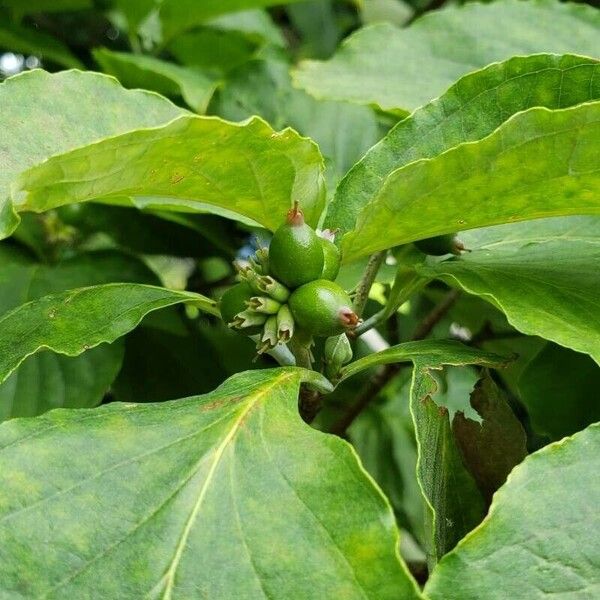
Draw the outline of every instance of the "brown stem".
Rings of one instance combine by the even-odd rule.
[[[371,255],[360,282],[359,282],[354,299],[353,305],[354,311],[358,317],[361,317],[367,302],[369,293],[378,271],[386,256],[386,251],[382,251]]]
[[[355,402],[345,414],[330,428],[330,432],[343,437],[354,420],[382,390],[397,374],[408,363],[382,365],[365,384],[360,391]],[[411,337],[411,341],[417,341],[426,338],[431,332],[435,326],[447,313],[456,301],[460,294],[458,290],[451,290],[424,318],[419,324]]]

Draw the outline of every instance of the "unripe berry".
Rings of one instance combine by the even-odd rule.
[[[303,215],[296,204],[293,209],[288,212],[286,223],[280,226],[274,233],[269,250],[269,259],[270,269],[275,278],[291,288],[295,288],[321,277],[324,264],[324,258],[321,240],[310,226],[305,223]]]
[[[252,288],[244,281],[233,286],[224,293],[220,301],[220,310],[223,321],[228,324],[232,324],[236,322],[236,316],[248,309],[247,302],[256,295]],[[258,323],[242,329],[243,333],[247,335],[253,335],[262,330],[262,325]]]
[[[352,311],[350,297],[339,285],[331,281],[320,279],[308,283],[295,290],[290,297],[289,306],[297,326],[312,336],[327,337],[337,335],[356,326],[358,322],[358,316]]]
[[[324,266],[321,274],[321,278],[333,281],[336,279],[340,268],[340,252],[338,248],[334,243],[335,235],[331,230],[326,229],[320,232],[319,236],[322,246],[324,258]]]

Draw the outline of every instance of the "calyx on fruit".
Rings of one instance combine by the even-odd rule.
[[[267,319],[265,314],[263,321],[251,325],[245,317],[250,315],[246,312],[247,308],[247,303],[256,294],[247,282],[244,281],[233,286],[226,291],[221,298],[220,303],[220,310],[223,321],[229,324],[233,327],[235,322],[235,328],[244,328],[246,334],[253,335],[262,330],[262,322]],[[245,315],[239,318],[239,315]]]
[[[272,274],[275,278],[287,286],[293,289],[321,277],[324,265],[324,257],[322,243],[316,233],[309,225],[305,223],[303,214],[296,202],[294,207],[288,212],[286,222],[275,231],[269,247],[269,267]]]
[[[331,281],[323,279],[319,279],[310,282],[293,291],[289,300],[290,309],[297,326],[311,335],[321,337],[328,337],[337,335],[358,325],[359,319],[352,309],[351,301],[347,293],[337,284]]]
[[[321,278],[333,281],[336,279],[339,272],[341,258],[339,248],[334,244],[335,236],[335,232],[328,229],[321,231],[316,231],[321,242],[324,258],[324,266],[321,274]]]

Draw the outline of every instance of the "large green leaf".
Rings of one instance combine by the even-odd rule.
[[[224,118],[238,121],[253,115],[261,116],[277,129],[288,126],[316,141],[326,161],[326,171],[329,189],[334,189],[337,182],[378,139],[379,135],[376,117],[371,109],[346,103],[327,101],[321,102],[292,87],[287,63],[275,60],[255,60],[232,72],[218,95],[218,100],[214,106],[215,111]]]
[[[0,385],[0,420],[16,416],[34,416],[56,407],[91,407],[98,404],[121,368],[123,356],[123,345],[119,343],[105,344],[76,357],[68,357],[47,352],[31,356]],[[154,283],[156,278],[139,260],[115,252],[99,252],[79,255],[52,266],[40,263],[16,248],[0,244],[0,316],[22,304],[51,293],[59,293],[66,289],[114,281]]]
[[[570,217],[559,219],[547,219],[465,232],[460,236],[471,251],[458,258],[418,266],[418,270],[427,276],[437,276],[491,302],[503,311],[512,325],[522,332],[543,337],[578,351],[588,353],[600,364],[600,274],[598,267],[600,256],[600,219],[596,217]]]
[[[91,0],[28,0],[26,3],[21,0],[2,0],[2,6],[10,9],[19,18],[24,15],[29,14],[43,12],[55,12],[81,10],[91,8],[92,4]]]
[[[338,438],[315,431],[300,420],[297,410],[297,393],[301,380],[324,387],[328,383],[315,373],[289,368],[239,373],[211,394],[162,404],[113,404],[90,411],[54,411],[38,419],[13,420],[0,427],[0,534],[5,542],[0,549],[0,587],[5,595],[53,598],[99,596],[113,598],[189,598],[201,595],[214,600],[236,598],[418,599],[420,594],[397,555],[398,534],[388,502],[363,471],[350,446]]]
[[[533,108],[515,115],[487,137],[478,142],[462,144],[434,158],[415,161],[393,172],[385,181],[378,194],[360,213],[355,230],[345,235],[342,244],[345,260],[350,261],[366,254],[411,241],[459,230],[550,216],[600,212],[600,169],[597,158],[600,147],[600,102],[592,102],[565,109]]]
[[[77,357],[67,357],[49,352],[44,352],[28,357],[0,386],[0,420],[16,417],[34,417],[54,408],[89,408],[99,405],[123,365],[124,345],[118,341],[110,345],[99,346]]]
[[[552,109],[564,108],[600,98],[600,63],[593,59],[569,55],[563,56],[543,54],[512,58],[466,75],[453,85],[439,98],[419,109],[398,124],[353,167],[340,184],[328,211],[326,225],[344,232],[352,230],[360,211],[376,198],[386,180],[395,170],[420,159],[431,159],[462,143],[480,140],[488,136],[514,114],[536,106],[541,106]],[[444,213],[440,210],[439,218],[444,219]],[[429,203],[437,203],[435,195]]]
[[[191,29],[213,18],[230,13],[251,9],[268,7],[277,4],[285,4],[299,0],[204,0],[200,3],[196,0],[162,0],[158,13],[158,20],[160,21],[161,35],[163,42],[168,40],[181,33]]]
[[[518,383],[521,399],[526,407],[533,429],[540,434],[548,435],[552,440],[557,440],[565,436],[574,434],[592,423],[600,421],[600,400],[597,392],[600,388],[600,367],[588,356],[548,343],[532,359],[521,374]],[[597,226],[600,230],[600,221]]]
[[[122,201],[132,197],[142,202],[147,201],[154,207],[196,211],[214,210],[249,218],[268,228],[276,228],[284,219],[286,211],[294,200],[299,201],[309,222],[315,226],[324,207],[324,188],[322,178],[322,158],[315,144],[291,130],[275,132],[259,118],[240,124],[233,124],[214,117],[183,116],[163,126],[145,129],[140,121],[136,131],[110,136],[109,128],[96,126],[95,103],[82,103],[81,95],[108,85],[123,98],[132,93],[139,111],[144,111],[144,104],[138,101],[150,98],[162,102],[158,97],[137,92],[126,92],[103,76],[72,73],[75,77],[71,91],[79,90],[71,100],[89,108],[78,118],[94,131],[85,140],[78,136],[79,148],[62,154],[70,146],[52,142],[50,152],[56,155],[24,172],[23,168],[47,158],[49,151],[32,147],[34,141],[40,144],[40,134],[27,132],[23,141],[15,136],[24,129],[22,125],[11,129],[7,154],[1,158],[8,167],[0,180],[0,189],[11,184],[12,201],[0,198],[0,237],[10,234],[17,222],[16,211],[44,211],[58,206],[100,198]],[[17,77],[10,86],[2,88],[12,107],[18,97],[27,107],[37,103],[37,92],[25,98]],[[68,103],[60,103],[51,110],[54,128],[64,127],[66,119],[73,120]],[[45,75],[44,79],[55,83],[44,100],[50,104],[54,95],[63,96],[62,80]],[[116,117],[103,112],[101,123]],[[48,120],[48,116],[39,114],[40,126]],[[25,120],[28,126],[35,127],[35,123]],[[104,139],[98,141],[99,128]]]
[[[69,68],[77,68],[83,66],[81,62],[72,54],[66,46],[55,37],[35,30],[35,29],[24,27],[12,23],[6,22],[0,25],[0,47],[11,51],[38,56],[42,61],[54,63]]]
[[[203,296],[191,292],[177,291],[141,284],[116,283],[76,289],[42,298],[20,306],[0,317],[0,383],[4,381],[26,358],[44,349],[71,356],[76,356],[102,343],[110,343],[133,329],[147,313],[179,303],[190,303],[209,313],[219,315],[214,302]]]
[[[600,502],[600,480],[597,476],[600,465],[600,425],[593,425],[582,432],[546,447],[531,455],[512,471],[506,484],[496,493],[489,513],[484,522],[438,564],[425,588],[426,595],[433,600],[503,600],[510,597],[542,600],[551,596],[578,599],[596,598],[600,587],[598,565],[600,558],[600,547],[596,533],[599,526],[597,508]]]
[[[346,40],[334,57],[326,62],[305,61],[295,73],[296,83],[317,97],[376,104],[384,109],[410,111],[438,96],[455,80],[466,73],[511,56],[544,52],[580,54],[590,56],[600,56],[600,14],[590,7],[546,0],[526,2],[505,0],[487,4],[471,3],[430,13],[405,29],[399,29],[389,24],[381,24],[363,28]]]
[[[423,340],[407,342],[393,346],[384,350],[370,354],[351,363],[342,369],[340,374],[342,381],[366,369],[379,365],[411,362],[423,365],[454,365],[459,366],[467,364],[473,364],[493,367],[504,366],[510,359],[504,358],[498,355],[472,348],[453,340]]]
[[[491,501],[492,495],[505,481],[512,468],[521,462],[527,454],[525,431],[509,405],[503,392],[494,382],[490,376],[486,374],[477,385],[471,394],[470,403],[480,416],[481,422],[474,421],[462,412],[457,413],[452,422],[452,429],[464,463],[474,478],[487,503]]]
[[[93,56],[104,72],[114,75],[125,87],[150,89],[168,96],[181,96],[194,111],[200,114],[204,113],[217,84],[215,80],[206,76],[198,70],[148,56],[112,51],[105,48],[100,48],[93,51]]]
[[[3,117],[3,143],[0,155],[0,239],[17,224],[9,202],[5,201],[11,184],[20,173],[54,155],[128,131],[166,123],[186,112],[160,96],[149,92],[124,90],[113,77],[88,72],[70,71],[53,74],[40,70],[33,70],[8,79],[0,85],[0,105]]]
[[[417,477],[425,503],[425,536],[424,543],[430,570],[441,557],[454,547],[459,540],[479,523],[484,515],[484,501],[472,477],[464,466],[452,432],[447,408],[437,405],[435,400],[438,384],[432,372],[438,371],[445,365],[463,365],[476,364],[497,367],[506,363],[499,357],[457,344],[454,349],[449,342],[427,340],[432,349],[431,355],[424,354],[415,359],[410,398],[410,406],[417,443]]]

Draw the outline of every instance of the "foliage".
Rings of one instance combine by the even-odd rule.
[[[0,1],[0,105],[3,117],[0,162],[0,598],[400,598],[408,600],[596,597],[600,583],[598,503],[600,340],[600,12],[591,5],[550,0],[440,3],[393,0],[287,2],[283,0],[64,0]]]

